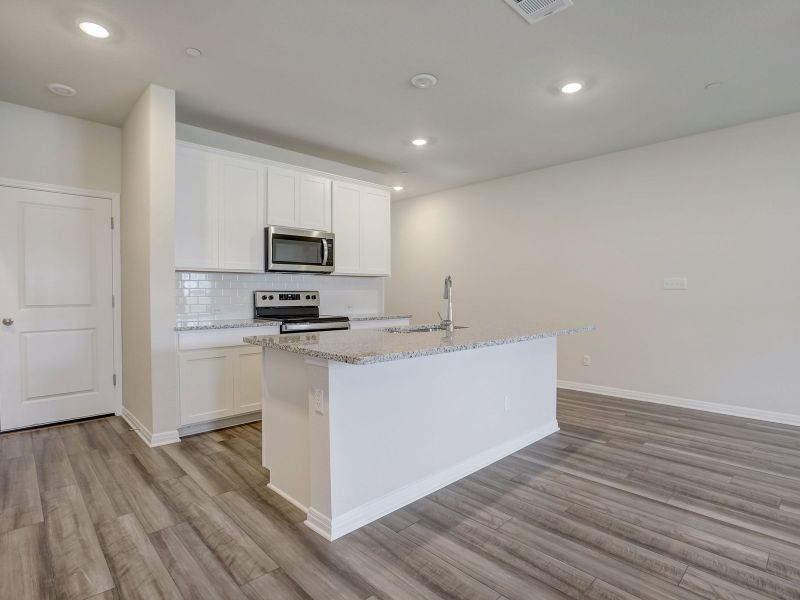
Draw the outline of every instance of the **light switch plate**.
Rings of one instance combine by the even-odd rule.
[[[663,280],[663,289],[668,290],[688,290],[688,279],[684,277],[665,277]]]

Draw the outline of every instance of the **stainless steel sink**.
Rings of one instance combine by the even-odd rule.
[[[429,332],[446,331],[448,328],[440,325],[421,325],[417,326],[409,326],[387,328],[383,330],[390,333],[412,333]],[[468,328],[465,326],[459,326],[455,325],[453,329],[463,329]]]

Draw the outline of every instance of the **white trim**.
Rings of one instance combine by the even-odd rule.
[[[288,169],[339,181],[379,189],[383,191],[390,191],[390,186],[369,181],[361,180],[346,176],[311,168],[283,162],[258,156],[245,154],[238,152],[188,141],[177,138],[175,144],[199,150],[208,151],[232,158],[236,158],[260,163],[268,167],[275,167]],[[252,271],[257,273],[264,271]]]
[[[327,539],[332,541],[434,492],[530,445],[560,430],[555,419],[525,434],[482,452],[458,464],[407,485],[331,519],[311,507],[307,512],[306,526]]]
[[[121,323],[121,268],[120,239],[121,235],[120,216],[120,193],[107,191],[36,182],[0,177],[0,186],[23,189],[107,199],[112,202],[111,211],[115,225],[112,231],[112,293],[115,297],[116,301],[113,311],[113,354],[114,372],[117,376],[116,387],[114,391],[116,404],[115,414],[122,415],[122,346]]]
[[[267,483],[267,488],[280,496],[294,506],[300,510],[308,515],[309,511],[308,507],[304,505],[278,487],[271,483]]]
[[[180,438],[177,430],[175,430],[154,434],[139,421],[139,419],[124,406],[121,410],[121,415],[142,440],[150,447],[155,447],[180,442]]]
[[[608,396],[685,408],[713,413],[784,424],[796,426],[800,426],[800,415],[763,410],[740,406],[689,399],[678,397],[624,389],[569,381],[559,380],[557,384],[559,388]]]

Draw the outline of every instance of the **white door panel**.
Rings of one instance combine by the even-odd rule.
[[[116,408],[113,384],[113,346],[111,201],[107,199],[5,187],[0,186],[0,318],[14,319],[11,326],[0,325],[0,429],[4,430],[113,412]]]
[[[262,351],[261,347],[251,348],[234,349],[235,357],[234,392],[236,413],[244,413],[262,410]]]
[[[266,203],[266,168],[259,163],[235,159],[225,158],[220,161],[221,204],[220,209],[221,232],[220,237],[220,268],[224,270],[241,270],[264,271],[264,235]]]
[[[358,274],[361,268],[360,247],[360,217],[361,189],[357,186],[343,183],[335,182],[333,189],[332,231],[335,235],[335,274]]]
[[[299,194],[297,172],[276,167],[269,167],[268,171],[267,214],[268,225],[277,226],[296,227],[298,218],[297,211],[297,198]]]
[[[327,231],[331,231],[331,180],[325,178],[303,174],[300,177],[298,216],[298,228]]]

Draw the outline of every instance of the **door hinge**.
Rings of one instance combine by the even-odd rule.
[[[113,386],[117,386],[117,375],[115,374],[113,374],[112,378],[113,382]]]
[[[112,308],[115,308],[115,295],[112,295]]]
[[[115,220],[113,216],[112,216],[110,220],[110,225],[112,230],[115,229]]]

